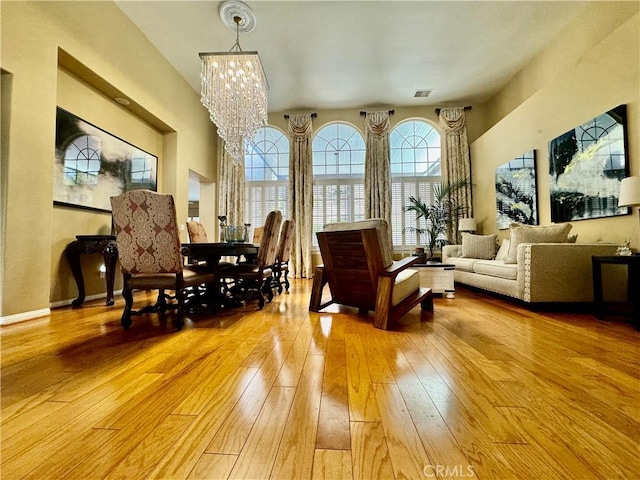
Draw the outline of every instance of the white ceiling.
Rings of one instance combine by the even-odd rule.
[[[561,1],[247,1],[258,21],[253,32],[239,35],[242,50],[259,52],[269,84],[269,111],[276,112],[311,109],[417,106],[486,102],[539,51],[551,43],[588,2]],[[199,52],[229,51],[235,41],[235,32],[224,26],[218,15],[219,1],[123,1],[115,2],[198,93],[200,89],[200,67]],[[413,98],[415,90],[434,89],[430,98]]]

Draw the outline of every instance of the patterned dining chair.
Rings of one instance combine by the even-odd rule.
[[[257,244],[261,243],[262,238],[264,233],[264,226],[256,226],[255,228],[254,226],[253,237],[252,242]]]
[[[255,263],[239,263],[220,270],[220,277],[227,282],[231,279],[233,286],[227,291],[234,301],[246,301],[257,296],[259,309],[264,308],[266,294],[269,303],[273,298],[272,284],[271,282],[278,244],[278,237],[282,220],[282,213],[278,211],[271,211],[267,216],[264,227],[263,234]]]
[[[198,289],[190,288],[206,283],[214,281],[215,275],[203,269],[184,267],[173,195],[157,193],[149,190],[133,190],[111,198],[112,213],[119,258],[124,279],[122,294],[125,300],[125,306],[121,320],[122,326],[127,330],[132,324],[131,316],[151,312],[163,312],[170,308],[176,308],[173,304],[169,304],[166,300],[177,300],[177,309],[174,322],[178,330],[182,329],[187,290],[198,293]],[[138,311],[133,310],[133,290],[158,289],[159,293],[156,304],[143,307]],[[166,290],[175,292],[174,296],[167,295]]]
[[[208,239],[206,230],[203,224],[197,221],[187,221],[187,229],[190,243],[207,243]]]
[[[204,225],[197,221],[188,221],[186,223],[189,240],[190,243],[207,243],[208,241],[207,233]],[[197,265],[201,263],[191,258],[185,254],[185,258],[188,265]]]
[[[289,267],[289,262],[293,241],[295,223],[293,219],[288,219],[283,222],[279,238],[275,261],[273,269],[274,273],[273,278],[274,279],[273,284],[275,288],[277,288],[279,294],[281,294],[284,286],[284,290],[289,293],[290,283],[288,279]]]

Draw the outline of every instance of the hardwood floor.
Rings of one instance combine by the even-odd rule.
[[[421,313],[418,307],[404,317],[394,331],[380,331],[353,309],[332,306],[329,313],[308,313],[311,281],[293,280],[292,294],[278,296],[260,312],[252,305],[218,314],[194,316],[180,333],[175,331],[170,317],[164,324],[154,315],[134,317],[132,329],[125,331],[118,324],[124,301],[118,297],[114,308],[90,301],[82,309],[60,308],[47,318],[0,328],[2,355],[2,479],[100,479],[104,478],[213,479],[367,479],[374,478],[587,479],[640,478],[640,334],[621,319],[598,323],[590,313],[538,313],[493,297],[459,288],[455,299],[435,298],[435,313]],[[151,297],[136,296],[138,305]]]

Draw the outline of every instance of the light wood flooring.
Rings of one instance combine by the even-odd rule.
[[[213,315],[194,316],[180,333],[174,330],[170,317],[164,324],[154,315],[135,317],[130,331],[120,328],[121,297],[112,308],[93,300],[79,309],[59,308],[50,317],[1,328],[2,376],[1,479],[228,479],[367,479],[434,478],[499,479],[637,479],[640,475],[640,334],[621,318],[599,323],[590,313],[556,314],[533,312],[516,304],[461,288],[454,299],[436,298],[434,314],[412,310],[391,332],[374,329],[371,318],[359,317],[354,309],[332,306],[329,313],[308,313],[310,281],[296,280],[290,294],[278,296],[260,312],[255,304]],[[152,297],[142,294],[135,298],[139,304]]]

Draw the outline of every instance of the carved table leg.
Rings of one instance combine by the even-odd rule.
[[[593,294],[594,302],[595,317],[600,320],[603,320],[605,316],[605,310],[603,298],[602,273],[601,262],[597,259],[592,257]]]
[[[632,305],[633,313],[633,318],[636,330],[640,332],[640,295],[637,294],[640,292],[640,265],[637,263],[630,263],[628,267],[628,298]]]
[[[78,241],[74,241],[66,247],[65,252],[69,265],[77,285],[78,291],[78,296],[72,303],[73,308],[81,306],[85,298],[85,290],[83,277],[80,260],[80,252],[78,248]]]
[[[106,284],[107,288],[106,303],[109,306],[114,304],[114,280],[117,260],[118,256],[117,247],[114,245],[108,245],[103,252],[103,257],[106,269]]]

